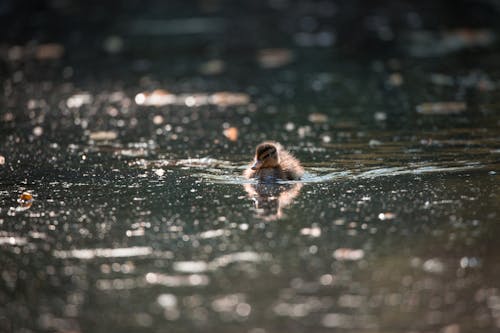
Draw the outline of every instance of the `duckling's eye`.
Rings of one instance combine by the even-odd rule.
[[[273,150],[269,152],[267,152],[261,156],[262,161],[263,160],[271,156],[274,156],[276,152],[277,151]]]
[[[273,147],[266,147],[262,149],[258,149],[257,153],[258,159],[263,160],[268,158],[276,154],[276,149]]]

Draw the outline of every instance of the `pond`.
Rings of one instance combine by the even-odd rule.
[[[47,2],[47,8],[26,9],[9,0],[0,13],[9,25],[26,12],[38,19],[26,27],[15,24],[1,46],[3,94],[0,103],[0,331],[11,332],[383,332],[498,332],[500,328],[500,226],[499,222],[500,104],[499,24],[492,16],[500,10],[493,2],[475,6],[459,3],[453,12],[438,4],[373,5],[305,2],[301,5],[280,1],[249,5],[202,1],[198,5],[128,2],[118,9],[106,4],[95,8],[82,2]],[[243,178],[242,173],[252,160],[256,145],[265,140],[277,140],[300,160],[306,172],[302,180],[263,184]],[[469,10],[484,21],[480,26],[465,18]],[[108,20],[108,12],[116,12],[119,19]]]

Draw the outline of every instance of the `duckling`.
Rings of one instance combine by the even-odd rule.
[[[277,142],[268,141],[262,143],[257,146],[253,164],[252,164],[244,171],[244,175],[247,179],[254,178],[260,181],[274,181],[278,179],[285,180],[299,180],[303,174],[303,169],[299,161],[288,152]]]

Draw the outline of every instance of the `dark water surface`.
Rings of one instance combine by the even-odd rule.
[[[55,1],[36,8],[24,8],[10,0],[0,10],[9,28],[0,46],[2,89],[0,113],[0,332],[441,332],[500,332],[500,186],[500,87],[499,6],[494,2],[411,5],[374,5],[304,2],[300,5],[277,1],[252,6],[203,1],[192,7],[182,4],[128,2],[119,8]],[[302,181],[259,185],[240,176],[260,140],[278,140],[301,160],[307,173]],[[23,191],[33,195],[33,202],[18,201]]]

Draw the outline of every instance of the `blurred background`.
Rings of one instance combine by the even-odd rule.
[[[428,1],[221,1],[138,1],[4,0],[0,2],[0,240],[0,332],[352,332],[500,332],[499,206],[500,134],[500,2],[492,0]],[[253,157],[255,145],[264,140],[278,140],[301,160],[307,172],[301,184],[279,184],[270,189],[246,182],[240,174]]]

